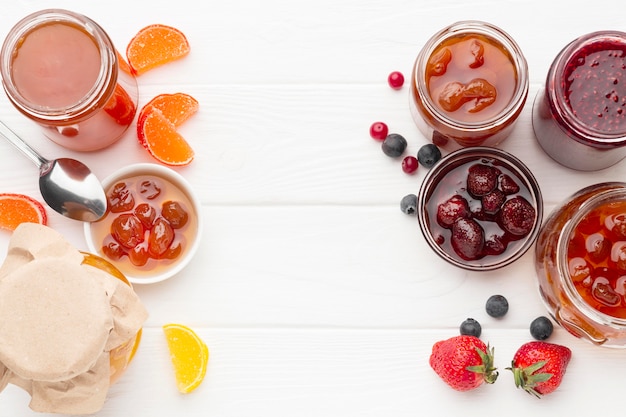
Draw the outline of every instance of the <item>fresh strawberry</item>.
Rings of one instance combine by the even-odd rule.
[[[452,388],[459,391],[468,391],[478,387],[484,382],[492,384],[496,381],[498,374],[493,365],[493,349],[488,347],[484,342],[475,336],[459,335],[445,340],[436,342],[433,346],[429,362],[433,370]]]
[[[511,367],[506,369],[513,371],[516,386],[537,397],[553,392],[561,383],[568,364],[571,358],[571,350],[565,346],[541,341],[532,341],[521,346],[517,351],[514,356]]]

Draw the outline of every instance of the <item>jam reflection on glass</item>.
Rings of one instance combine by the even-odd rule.
[[[606,202],[592,210],[575,226],[567,247],[567,265],[570,276],[577,291],[588,305],[605,314],[619,318],[626,318],[626,201]]]
[[[495,159],[483,158],[463,163],[447,173],[436,186],[426,205],[431,234],[444,251],[462,262],[479,260],[485,257],[506,258],[512,252],[520,250],[526,237],[533,231],[537,217],[536,208],[533,203],[533,198],[524,181],[505,165]]]

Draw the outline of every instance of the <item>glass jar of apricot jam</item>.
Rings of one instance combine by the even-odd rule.
[[[560,164],[573,169],[586,171],[599,170],[615,164],[626,157],[626,33],[614,31],[601,31],[585,35],[571,42],[557,55],[548,72],[545,87],[538,92],[533,108],[533,126],[536,138],[546,153]]]
[[[535,249],[535,263],[541,297],[555,320],[576,337],[585,339],[597,345],[612,347],[626,347],[626,183],[608,182],[594,185],[581,189],[553,211],[546,221],[540,232]]]
[[[109,354],[110,370],[110,383],[114,383],[123,375],[133,358],[139,346],[143,329],[139,329],[137,333],[129,339],[111,350]],[[83,264],[97,268],[105,272],[129,286],[132,287],[132,285],[121,271],[108,261],[101,257],[87,252],[82,252],[84,257]]]
[[[77,151],[92,151],[107,147],[118,140],[132,123],[137,110],[138,92],[136,80],[129,66],[115,49],[109,36],[97,23],[85,16],[63,9],[47,9],[30,14],[21,20],[10,30],[3,44],[0,57],[0,69],[4,89],[8,98],[17,110],[42,127],[45,136],[61,146]]]
[[[494,25],[479,21],[461,21],[448,26],[430,38],[420,52],[416,60],[411,78],[410,109],[414,120],[421,132],[436,145],[451,150],[471,146],[496,146],[510,135],[516,121],[524,106],[528,93],[529,84],[527,63],[519,46],[509,35]]]

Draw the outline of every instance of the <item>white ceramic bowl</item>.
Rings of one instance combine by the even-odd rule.
[[[97,222],[85,223],[84,230],[86,241],[90,251],[106,259],[118,268],[132,284],[144,284],[160,282],[177,274],[188,264],[197,251],[200,241],[203,223],[201,205],[196,194],[186,179],[172,169],[161,165],[148,163],[141,163],[127,166],[115,172],[101,182],[108,195],[113,186],[121,182],[126,182],[130,184],[151,178],[156,180],[162,186],[161,193],[156,199],[144,201],[154,206],[159,214],[162,202],[166,200],[180,200],[189,216],[187,224],[183,228],[174,231],[178,237],[184,236],[182,243],[182,252],[174,259],[150,259],[144,267],[137,267],[130,262],[129,256],[125,255],[118,259],[112,259],[105,254],[102,248],[105,241],[111,241],[110,226],[114,219],[122,213],[114,213],[109,210],[103,218]],[[143,202],[140,196],[135,199],[136,204]],[[131,188],[136,192],[139,185],[135,184]]]

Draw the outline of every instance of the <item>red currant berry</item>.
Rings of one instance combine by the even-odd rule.
[[[404,82],[404,77],[402,73],[398,71],[393,71],[393,72],[389,74],[388,79],[389,86],[394,89],[399,89],[403,86]]]
[[[402,169],[405,173],[410,174],[412,174],[416,172],[419,164],[417,158],[413,156],[406,156],[402,161]]]
[[[388,127],[385,123],[381,122],[374,122],[370,127],[370,135],[373,139],[377,140],[382,141],[387,137],[388,133]]]

